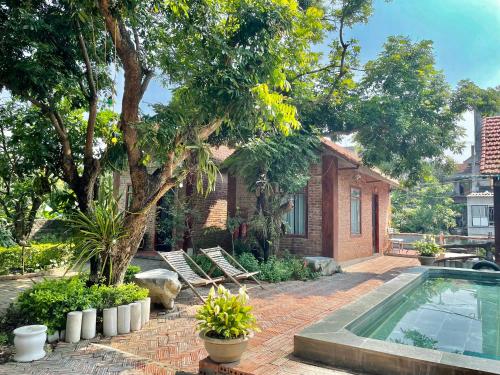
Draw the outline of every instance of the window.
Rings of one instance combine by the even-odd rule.
[[[132,185],[128,184],[126,188],[125,203],[125,207],[127,211],[130,209],[132,198],[133,194]]]
[[[306,194],[303,192],[297,193],[292,196],[293,208],[288,212],[284,216],[284,221],[286,224],[287,229],[286,230],[288,235],[305,236],[306,234],[306,219],[307,215],[306,198]]]
[[[471,214],[472,226],[475,227],[487,227],[489,224],[489,206],[483,205],[474,205],[472,206],[471,207]]]
[[[358,235],[356,234],[361,234],[361,190],[357,188],[351,188],[351,234]]]
[[[491,206],[489,208],[489,215],[488,213],[489,221],[489,226],[494,226],[495,222],[494,224],[494,208],[495,207]]]

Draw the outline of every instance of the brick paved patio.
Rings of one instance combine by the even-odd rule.
[[[293,335],[299,331],[399,274],[401,269],[418,265],[417,259],[395,257],[379,257],[347,267],[343,273],[309,282],[290,282],[267,285],[265,290],[251,289],[250,295],[262,332],[255,335],[240,364],[232,368],[240,373],[267,374],[316,374],[321,375],[348,374],[343,371],[316,367],[297,360],[291,354],[293,347]],[[166,316],[154,312],[150,323],[139,332],[93,343],[83,342],[77,345],[59,344],[54,352],[34,364],[21,364],[10,363],[0,367],[0,374],[139,374],[198,374],[198,363],[208,355],[194,329],[195,323],[194,315],[198,305],[190,292],[182,291],[176,311]]]

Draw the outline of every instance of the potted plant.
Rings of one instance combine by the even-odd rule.
[[[438,255],[442,252],[442,248],[436,243],[434,237],[430,236],[426,236],[420,241],[415,241],[414,245],[417,252],[419,261],[420,261],[421,265],[432,265],[436,259]]]
[[[217,291],[212,287],[205,303],[197,312],[196,317],[198,321],[197,328],[200,333],[200,338],[203,339],[205,346],[211,360],[218,363],[228,363],[238,361],[246,348],[249,340],[255,332],[259,331],[255,318],[251,312],[252,307],[247,304],[248,300],[248,296],[245,288],[241,288],[235,296],[222,286],[219,286]]]

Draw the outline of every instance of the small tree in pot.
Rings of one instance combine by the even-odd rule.
[[[205,303],[197,312],[196,317],[198,321],[197,328],[200,332],[200,336],[204,341],[206,349],[211,359],[215,362],[222,363],[226,363],[238,361],[246,348],[249,340],[255,332],[259,331],[255,318],[251,312],[252,307],[247,305],[249,298],[244,287],[239,290],[238,294],[234,295],[222,286],[219,286],[217,290],[212,287]]]
[[[417,241],[413,244],[418,254],[418,258],[422,266],[423,265],[432,265],[437,257],[442,251],[442,248],[435,242],[435,238],[432,236],[425,236],[421,241]]]

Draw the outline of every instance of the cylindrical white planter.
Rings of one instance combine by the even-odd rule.
[[[143,326],[149,321],[150,311],[150,297],[148,297],[144,299],[139,301],[141,304],[141,325]]]
[[[97,313],[96,309],[92,308],[84,310],[83,310],[81,337],[83,339],[91,339],[95,337],[96,335],[96,317]]]
[[[111,307],[113,308],[108,308],[103,310],[103,332],[104,336],[110,337],[118,335],[117,334],[117,308],[115,307]]]
[[[139,302],[135,302],[130,304],[130,310],[131,308],[130,314],[131,318],[130,323],[130,327],[131,331],[137,331],[141,329],[141,303]]]
[[[13,332],[15,336],[14,341],[16,352],[14,360],[18,362],[27,362],[37,360],[43,358],[45,355],[44,346],[47,335],[46,333],[47,327],[43,325],[31,325],[17,328]]]
[[[76,343],[80,341],[82,321],[82,313],[83,312],[79,311],[68,312],[67,317],[66,328],[65,341],[69,343]]]
[[[117,328],[118,334],[125,334],[130,333],[131,313],[131,309],[130,305],[120,305],[122,306],[118,306],[117,310],[118,320]]]
[[[54,333],[50,334],[47,335],[47,342],[49,343],[53,343],[59,340],[60,336],[59,335],[59,331],[55,331]]]

